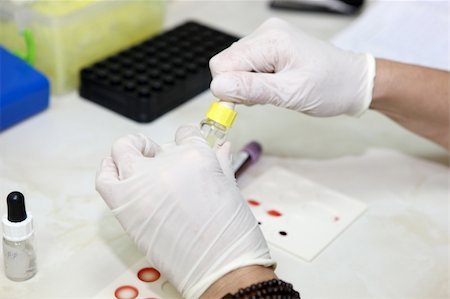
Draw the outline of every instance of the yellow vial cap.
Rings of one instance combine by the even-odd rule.
[[[226,127],[227,128],[231,128],[232,125],[236,117],[237,113],[232,109],[216,101],[211,104],[206,114],[206,117]]]

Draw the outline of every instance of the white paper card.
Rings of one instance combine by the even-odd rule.
[[[441,69],[450,70],[449,39],[449,21],[450,1],[442,1],[416,0],[414,1],[382,1],[375,3],[369,3],[366,11],[345,30],[333,38],[332,42],[338,47],[358,52],[368,52],[377,57],[385,58],[407,63],[417,64]]]
[[[306,179],[296,174],[275,166],[260,176],[251,184],[242,191],[244,197],[248,202],[251,209],[258,221],[265,237],[269,244],[284,250],[306,261],[311,261],[329,244],[366,210],[366,204],[343,195],[321,185]]]
[[[158,298],[177,299],[182,297],[176,289],[162,276],[158,276],[159,272],[150,266],[147,261],[143,258],[125,271],[125,272],[113,281],[94,297],[94,299],[117,298],[117,299],[136,298]]]

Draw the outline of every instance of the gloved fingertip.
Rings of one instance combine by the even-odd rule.
[[[218,160],[223,172],[229,179],[234,180],[235,180],[234,174],[232,168],[232,161],[231,146],[231,142],[227,141],[223,145],[216,149],[216,156]]]
[[[224,157],[230,161],[231,164],[232,155],[231,154],[231,143],[230,141],[226,141],[224,144],[219,147],[216,151],[217,155],[220,155]]]
[[[221,54],[219,53],[218,53],[209,60],[209,67],[214,78],[220,71],[221,71],[223,62],[222,64]]]
[[[143,146],[140,147],[141,149],[142,154],[146,157],[154,157],[161,149],[161,147],[155,142],[142,133],[138,133],[137,136],[142,139]]]
[[[205,143],[206,145],[206,142],[201,133],[199,126],[195,125],[183,125],[177,129],[175,136],[175,142],[178,146],[179,145],[187,143],[194,141],[195,142]]]
[[[130,134],[122,137],[116,140],[113,144],[111,151],[111,155],[114,161],[120,169],[125,164],[129,163],[131,159],[138,157],[154,157],[159,150],[160,150],[160,146],[155,142],[143,134],[141,133],[139,134]]]
[[[117,168],[112,158],[113,157],[106,157],[101,161],[100,170],[101,171],[105,171],[109,173],[117,174]]]
[[[284,20],[277,17],[271,17],[263,23],[260,27],[264,28],[268,27],[269,28],[275,28],[280,27],[282,28],[291,26],[289,24],[289,23]]]
[[[217,76],[211,83],[210,87],[213,94],[220,99],[226,101],[250,106],[256,104],[265,104],[269,102],[269,99],[273,97],[273,92],[270,86],[270,81],[274,82],[278,79],[271,74],[247,72],[230,72],[228,73],[223,73]]]
[[[211,83],[210,88],[213,94],[217,97],[224,100],[229,100],[236,101],[235,96],[239,86],[238,80],[236,80],[235,76],[228,74],[224,73],[218,75],[213,79]]]
[[[99,169],[97,170],[96,179],[96,188],[100,193],[102,188],[102,187],[105,183],[118,181],[119,180],[119,176],[118,171],[116,165],[111,157],[105,157],[101,162]]]
[[[213,76],[214,77],[219,74],[225,72],[231,71],[234,69],[235,65],[233,62],[233,46],[237,43],[233,43],[231,46],[219,53],[212,57],[209,61],[209,67]]]

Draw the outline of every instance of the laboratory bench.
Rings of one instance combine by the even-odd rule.
[[[243,187],[271,165],[281,165],[310,179],[366,203],[367,211],[309,264],[274,247],[272,253],[278,264],[277,272],[280,278],[293,283],[303,298],[442,298],[448,297],[448,153],[440,147],[407,131],[379,113],[369,111],[359,118],[346,117],[316,118],[269,106],[237,107],[238,116],[229,137],[235,152],[252,139],[261,142],[265,156],[237,182]],[[51,98],[49,109],[5,131],[0,134],[0,213],[5,214],[5,199],[10,190],[22,191],[26,196],[28,209],[34,216],[39,273],[26,282],[12,282],[0,273],[0,297],[5,299],[24,298],[92,298],[142,257],[95,190],[95,174],[102,158],[109,155],[113,140],[127,134],[141,132],[159,143],[171,142],[178,127],[183,124],[199,124],[214,97],[208,90],[149,124],[137,123],[80,97],[77,92]],[[272,16],[281,17],[310,34],[328,40],[351,24],[355,17],[271,10],[265,1],[169,1],[166,7],[164,28],[171,28],[188,20],[195,20],[238,36],[249,34],[262,22]]]

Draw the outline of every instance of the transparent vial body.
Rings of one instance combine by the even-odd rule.
[[[203,120],[200,125],[201,131],[206,140],[211,147],[211,148],[215,149],[219,147],[224,144],[227,138],[228,129],[224,126],[212,120],[207,118],[207,119]]]
[[[24,281],[30,279],[37,273],[36,257],[34,245],[34,236],[32,235],[31,237],[25,240],[21,241],[11,241],[3,238],[3,247],[4,267],[6,276],[10,279],[14,281]]]

